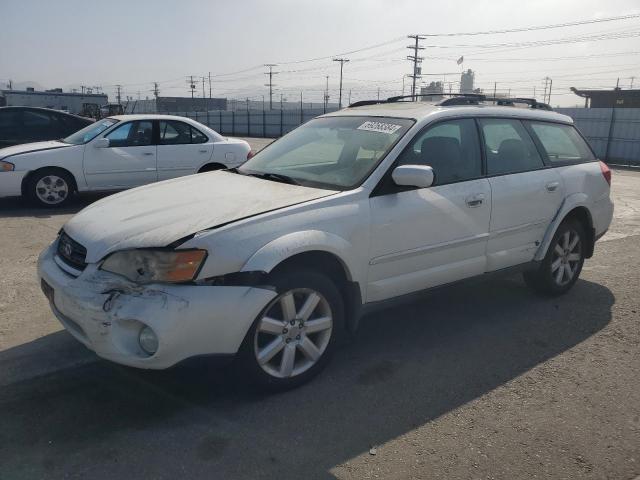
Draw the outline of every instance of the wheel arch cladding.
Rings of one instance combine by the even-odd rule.
[[[595,241],[595,233],[592,216],[588,208],[585,203],[586,195],[577,193],[572,202],[570,196],[563,204],[555,218],[549,226],[546,233],[540,248],[535,256],[535,260],[541,260],[545,257],[554,235],[561,224],[568,219],[575,219],[581,223],[584,228],[587,239],[587,244],[585,254],[585,258],[590,258],[593,256]]]
[[[349,260],[352,247],[347,241],[333,234],[317,231],[298,232],[281,237],[269,243],[256,252],[244,265],[242,271],[261,271],[272,274],[290,267],[305,267],[322,272],[337,282],[337,286],[342,295],[346,311],[346,327],[353,332],[357,327],[362,301],[361,285],[353,263]]]

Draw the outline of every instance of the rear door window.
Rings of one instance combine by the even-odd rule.
[[[544,164],[540,155],[537,150],[533,141],[520,121],[512,119],[479,119],[484,141],[488,175],[498,175],[524,172],[543,168]]]
[[[572,125],[568,125],[540,122],[527,122],[531,130],[542,146],[547,159],[550,164],[579,162],[582,161],[590,161],[595,159],[591,150],[584,140]]]

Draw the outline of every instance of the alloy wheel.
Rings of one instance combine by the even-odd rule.
[[[277,378],[290,378],[301,374],[308,370],[319,361],[330,342],[333,325],[333,317],[328,301],[317,291],[306,288],[287,290],[274,299],[265,310],[256,327],[254,338],[254,354],[258,364],[268,374]]]
[[[572,281],[579,268],[582,257],[582,251],[580,239],[580,235],[575,230],[569,229],[559,237],[552,254],[551,273],[555,283],[559,286],[563,286]]]

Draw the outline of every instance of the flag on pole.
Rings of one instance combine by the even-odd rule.
[[[456,64],[457,62],[457,65],[461,65],[463,63],[464,59],[464,57],[462,56],[457,60]]]

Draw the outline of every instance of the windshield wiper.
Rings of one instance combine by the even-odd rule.
[[[269,180],[278,181],[284,183],[296,185],[301,185],[298,181],[291,177],[285,175],[273,173],[268,173],[248,173],[247,175],[265,179]]]

